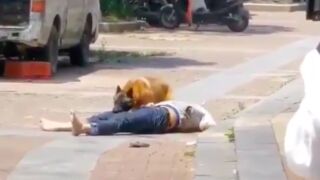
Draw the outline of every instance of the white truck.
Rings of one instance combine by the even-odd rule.
[[[85,66],[88,62],[89,56],[89,45],[97,40],[99,29],[99,23],[101,16],[99,0],[0,0],[0,53],[7,59],[20,59],[31,60],[50,61],[53,73],[57,72],[57,66],[59,53],[69,53],[71,65]]]

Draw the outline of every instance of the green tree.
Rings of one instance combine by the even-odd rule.
[[[115,16],[119,18],[126,18],[132,16],[132,12],[130,8],[130,7],[125,4],[124,4],[122,0],[100,0],[100,4],[102,13],[104,16]]]

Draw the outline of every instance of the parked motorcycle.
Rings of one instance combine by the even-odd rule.
[[[172,29],[177,28],[182,23],[194,24],[198,27],[203,24],[212,24],[227,25],[231,31],[236,32],[242,32],[248,27],[249,23],[250,16],[248,10],[244,8],[243,4],[243,0],[131,0],[131,4],[137,17],[140,19],[144,19],[151,25],[160,25],[165,28]]]
[[[132,7],[135,15],[136,15],[138,19],[142,19],[147,21],[150,25],[157,26],[161,26],[165,28],[172,29],[177,28],[181,22],[182,20],[176,10],[177,6],[175,6],[175,1],[177,0],[129,0],[128,2]]]
[[[307,3],[306,14],[306,18],[307,20],[320,21],[320,1],[318,0],[308,0]]]
[[[231,31],[236,32],[242,32],[248,27],[249,23],[250,16],[248,10],[244,8],[243,4],[243,0],[180,0],[180,7],[185,7],[181,10],[186,14],[191,13],[191,18],[185,20],[190,24],[196,24],[198,28],[201,24],[212,24],[227,25]]]

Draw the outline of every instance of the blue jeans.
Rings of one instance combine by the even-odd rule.
[[[125,133],[148,134],[156,134],[165,133],[168,126],[168,121],[169,113],[167,109],[163,107],[145,107],[143,108],[129,112],[121,112],[117,113],[109,112],[105,112],[88,118],[88,122],[90,123],[91,127],[91,131],[89,135],[109,135],[117,133]]]

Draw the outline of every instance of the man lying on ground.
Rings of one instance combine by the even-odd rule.
[[[105,112],[91,117],[87,119],[87,122],[82,122],[73,111],[71,114],[71,123],[69,122],[64,123],[42,119],[41,122],[41,128],[45,131],[72,131],[73,136],[78,136],[83,134],[95,136],[96,135],[110,135],[118,133],[152,134],[157,134],[175,132],[201,132],[216,124],[213,118],[208,111],[201,106],[196,104],[192,104],[178,101],[166,101],[156,104],[151,104],[134,111],[115,113],[111,112]]]

